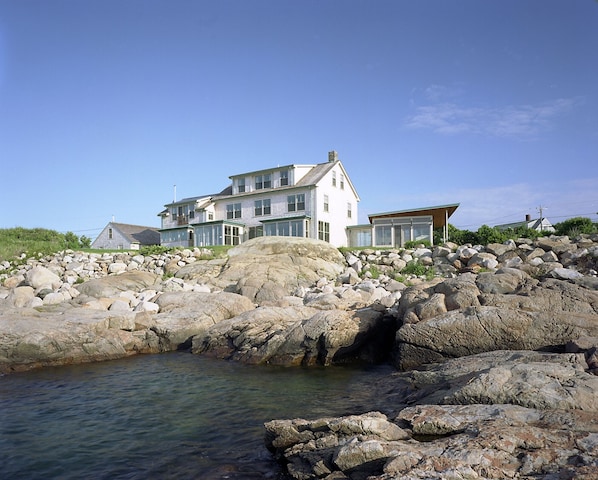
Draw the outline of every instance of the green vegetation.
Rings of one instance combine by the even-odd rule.
[[[409,249],[413,249],[423,245],[423,247],[431,247],[431,242],[427,240],[413,240],[405,242],[404,247],[404,248]]]
[[[598,232],[598,226],[592,222],[590,218],[576,217],[554,225],[555,232],[542,231],[542,232],[525,227],[521,227],[513,229],[500,230],[495,227],[490,227],[484,224],[475,232],[467,230],[460,230],[450,224],[448,227],[448,240],[459,245],[468,244],[473,244],[486,245],[490,243],[503,243],[510,239],[523,238],[536,239],[542,236],[549,236],[553,234],[560,235],[567,235],[572,238],[582,234],[589,234]],[[438,229],[434,232],[435,244],[442,244],[442,229]]]
[[[588,218],[580,217],[576,217],[564,221],[555,225],[556,235],[566,235],[573,238],[581,234],[589,234],[598,232],[598,227]]]
[[[20,227],[7,229],[0,229],[0,260],[13,260],[23,255],[29,257],[49,254],[66,249],[76,249],[89,248],[91,243],[90,239],[84,236],[78,237],[72,231],[65,234],[52,230],[40,228],[28,229]]]
[[[409,275],[424,276],[428,279],[433,278],[435,274],[434,267],[425,266],[421,264],[417,261],[413,260],[413,261],[408,262],[406,266],[401,270],[401,275]]]
[[[380,276],[380,272],[378,266],[374,264],[373,264],[369,266],[369,270],[372,279],[378,279]]]

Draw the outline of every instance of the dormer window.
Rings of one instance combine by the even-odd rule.
[[[264,175],[259,175],[255,177],[255,189],[258,190],[262,189],[271,188],[271,176],[270,174],[266,174]]]
[[[240,193],[244,193],[246,190],[245,178],[239,178],[238,181],[238,192]]]
[[[280,186],[288,186],[289,184],[289,174],[288,170],[284,170],[280,172]]]

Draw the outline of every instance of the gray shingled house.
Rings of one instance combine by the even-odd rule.
[[[102,231],[92,243],[90,248],[99,249],[111,249],[138,250],[141,246],[160,245],[160,234],[157,228],[152,227],[110,222]]]

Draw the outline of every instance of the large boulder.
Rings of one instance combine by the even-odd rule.
[[[395,373],[372,389],[380,391],[377,397],[383,399],[374,407],[390,414],[402,406],[420,404],[510,404],[539,409],[571,409],[598,412],[598,377],[590,372],[589,365],[583,354],[538,352],[532,351],[503,350],[462,357],[435,364],[429,364],[410,371]]]
[[[544,312],[509,309],[491,306],[481,306],[455,311],[414,324],[405,324],[397,331],[395,353],[395,364],[400,369],[409,369],[425,363],[439,362],[447,359],[496,350],[564,350],[566,344],[584,336],[598,336],[598,314],[580,314],[560,311],[552,312]]]
[[[397,314],[402,325],[397,332],[394,357],[396,366],[401,369],[413,368],[421,364],[494,350],[517,349],[563,351],[566,344],[584,336],[595,336],[598,332],[598,291],[588,289],[576,284],[556,279],[535,280],[523,271],[505,267],[493,273],[484,273],[476,276],[468,274],[441,282],[432,283],[408,288],[401,298]]]
[[[166,351],[190,348],[193,335],[202,334],[214,325],[224,320],[233,318],[255,308],[254,304],[247,298],[236,294],[224,292],[209,293],[203,292],[168,292],[160,295],[155,301],[161,312],[153,316],[151,329],[159,336],[162,350]]]
[[[82,294],[96,298],[111,297],[116,296],[121,292],[128,291],[139,292],[146,289],[156,289],[161,283],[161,277],[153,273],[138,271],[133,271],[115,275],[111,275],[95,279],[91,279],[74,287]]]
[[[63,304],[60,309],[35,310],[22,308],[3,311],[0,326],[0,373],[19,371],[45,366],[92,362],[119,358],[138,353],[156,353],[160,351],[158,337],[151,331],[145,328],[139,314],[131,312],[121,313],[69,307]]]
[[[598,479],[598,416],[595,412],[567,411],[544,411],[511,405],[420,405],[403,409],[394,419],[377,412],[335,418],[276,420],[265,423],[265,444],[287,467],[289,475],[295,479],[358,479],[379,480],[412,479],[444,480],[449,479],[562,478]]]
[[[334,280],[343,272],[346,265],[343,255],[334,247],[325,241],[294,237],[274,237],[266,236],[252,239],[228,251],[229,258],[221,273],[213,282],[229,291],[241,294],[260,304],[276,304],[281,297],[293,294],[297,289],[310,287],[323,277]]]
[[[358,311],[334,310],[321,310],[304,306],[290,306],[288,307],[262,307],[221,322],[208,329],[205,333],[194,337],[192,351],[195,353],[236,360],[252,364],[305,365],[337,363],[356,358],[374,361],[379,344],[392,337],[391,331],[394,327],[394,322],[385,319],[381,313],[372,309],[362,309]]]

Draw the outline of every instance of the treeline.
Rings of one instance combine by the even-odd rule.
[[[90,248],[91,244],[91,239],[85,236],[80,237],[72,232],[62,233],[52,230],[41,228],[36,228],[30,229],[19,227],[7,229],[0,229],[0,260],[11,260],[24,254],[29,257],[39,254],[45,255],[66,249],[71,249],[75,250],[85,248]]]
[[[450,224],[448,227],[448,240],[460,245],[466,244],[479,245],[486,245],[490,243],[503,243],[509,239],[524,238],[536,239],[541,236],[558,235],[565,235],[574,238],[582,234],[587,234],[598,233],[598,224],[593,223],[590,218],[580,217],[575,217],[553,225],[555,231],[538,231],[524,227],[502,230],[495,227],[490,227],[484,224],[475,232],[467,230],[460,230]],[[437,245],[442,243],[442,228],[434,231],[434,243]]]

